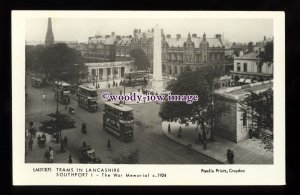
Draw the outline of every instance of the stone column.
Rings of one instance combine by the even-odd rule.
[[[103,80],[107,80],[107,68],[103,68]]]
[[[152,86],[152,90],[158,93],[161,93],[163,90],[162,70],[162,49],[161,38],[162,34],[161,29],[158,24],[155,26],[154,35],[153,56],[153,75]]]

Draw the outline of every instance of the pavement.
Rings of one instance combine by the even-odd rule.
[[[27,144],[26,150],[25,162],[28,163],[48,163],[44,156],[45,151],[51,146],[54,152],[54,163],[68,163],[68,160],[70,152],[68,149],[68,146],[65,147],[65,151],[63,152],[60,151],[60,143],[56,143],[51,141],[50,137],[52,137],[48,134],[44,134],[46,135],[46,142],[44,147],[42,147],[38,146],[37,141],[37,139],[36,139],[38,135],[42,136],[42,132],[37,132],[35,137],[33,137],[33,144],[32,151],[29,150],[28,146]],[[73,163],[79,163],[79,160],[75,157],[77,156],[72,155],[73,157]],[[29,136],[27,136],[26,139],[26,144],[28,143],[29,139]]]
[[[162,130],[165,135],[172,140],[184,146],[191,144],[193,150],[216,160],[221,163],[228,164],[227,157],[226,158],[227,149],[231,149],[234,153],[235,159],[234,157],[235,164],[273,164],[273,152],[269,151],[265,149],[261,139],[256,138],[248,139],[238,143],[231,142],[217,136],[214,136],[215,141],[208,141],[206,151],[203,147],[203,144],[198,141],[197,142],[198,130],[196,131],[196,124],[189,124],[188,126],[182,125],[176,122],[168,122],[164,121],[162,124]],[[177,137],[180,125],[182,129],[181,139]],[[168,125],[169,123],[172,131],[168,132]]]

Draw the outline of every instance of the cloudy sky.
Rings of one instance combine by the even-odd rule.
[[[191,34],[195,33],[199,36],[202,36],[205,31],[207,37],[212,37],[216,34],[221,34],[225,36],[225,38],[233,42],[247,42],[251,41],[256,42],[262,40],[264,36],[271,37],[273,36],[273,19],[136,19],[128,18],[112,19],[68,18],[52,18],[52,25],[55,41],[72,41],[87,42],[89,36],[92,36],[98,33],[105,35],[114,32],[118,35],[132,35],[135,28],[145,31],[152,28],[158,23],[163,29],[165,34],[169,34],[173,37],[180,33],[185,38],[190,31]],[[47,18],[35,18],[26,20],[26,41],[44,41],[47,29]]]

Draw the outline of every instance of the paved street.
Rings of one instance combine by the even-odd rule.
[[[161,120],[158,115],[159,105],[154,103],[134,105],[130,105],[134,110],[135,121],[134,130],[134,141],[130,143],[124,143],[102,130],[102,115],[103,105],[101,100],[99,100],[99,110],[95,113],[91,113],[77,106],[77,99],[75,96],[71,98],[71,104],[75,109],[75,115],[71,116],[76,120],[76,128],[62,131],[62,137],[67,136],[69,140],[68,146],[68,150],[78,157],[78,150],[82,145],[84,139],[88,145],[95,149],[96,155],[100,157],[103,163],[113,163],[113,160],[123,154],[128,154],[132,151],[139,150],[139,163],[144,164],[217,164],[218,162],[195,151],[189,154],[186,148],[170,139],[164,135],[161,129]],[[31,87],[29,75],[26,79],[28,98],[26,105],[26,126],[28,129],[28,124],[31,119],[34,123],[34,126],[38,128],[40,126],[40,122],[48,118],[46,114],[56,111],[56,102],[53,90],[49,87],[38,89]],[[87,129],[88,133],[84,136],[81,132],[81,125],[84,121],[87,125]],[[110,139],[112,147],[111,152],[106,149],[107,139]],[[64,105],[59,104],[59,111],[67,114],[67,111]],[[47,95],[47,101],[42,101],[43,90]],[[112,89],[117,93],[121,88],[117,89]]]

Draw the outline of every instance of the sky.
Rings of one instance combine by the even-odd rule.
[[[133,35],[133,29],[141,29],[142,32],[152,28],[157,24],[162,28],[165,34],[169,34],[173,37],[176,37],[176,34],[181,34],[182,37],[187,37],[188,33],[195,34],[202,37],[202,36],[205,31],[207,37],[213,37],[217,34],[221,34],[226,39],[232,42],[255,42],[263,40],[264,36],[269,37],[273,37],[273,19],[142,19],[134,18],[107,19],[77,18],[52,18],[52,27],[55,41],[70,41],[87,42],[89,37],[96,34],[109,35],[113,31],[117,35],[125,36],[129,35]],[[32,18],[26,20],[26,41],[44,41],[45,39],[47,28],[47,18]]]

